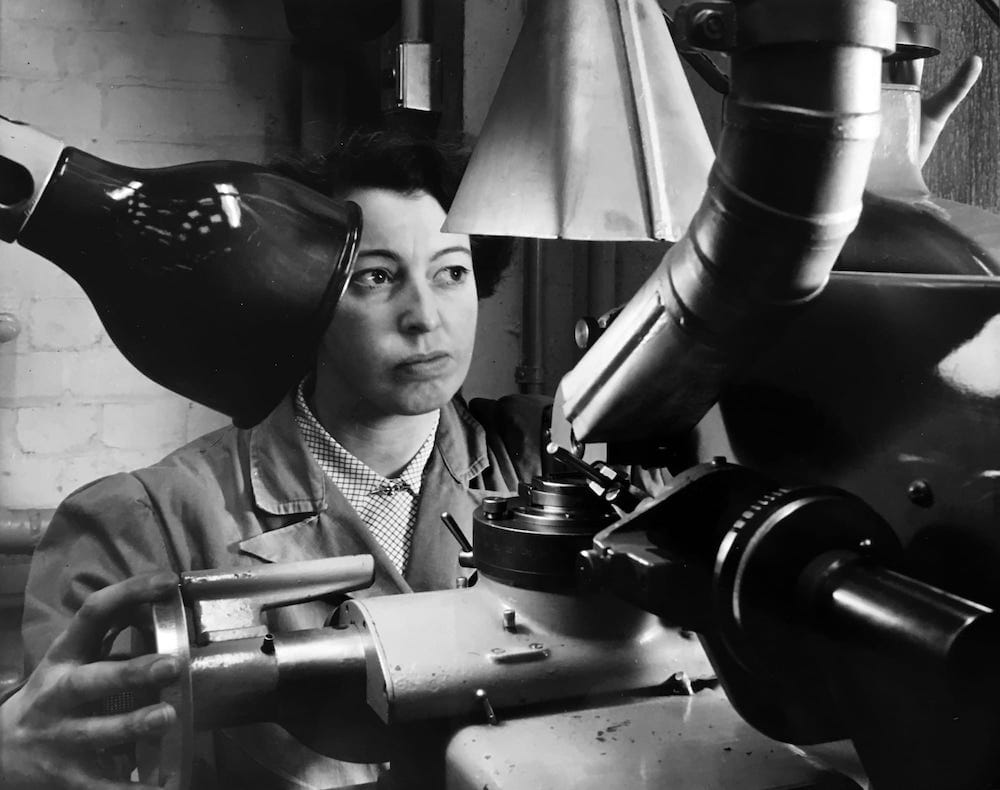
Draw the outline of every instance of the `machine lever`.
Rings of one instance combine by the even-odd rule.
[[[570,451],[554,443],[549,443],[546,448],[546,452],[571,469],[584,475],[588,480],[588,487],[608,502],[627,512],[632,512],[647,495],[637,487],[631,484],[627,476],[601,461],[588,463],[577,457]]]

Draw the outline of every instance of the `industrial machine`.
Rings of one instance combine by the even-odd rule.
[[[346,600],[326,628],[313,632],[267,633],[260,615],[273,574],[281,576],[285,601],[356,590],[368,568],[365,558],[339,558],[323,568],[263,569],[256,574],[186,573],[174,601],[154,608],[152,648],[183,653],[190,669],[175,698],[182,722],[146,770],[168,783],[184,784],[184,757],[193,731],[247,720],[246,699],[267,700],[253,715],[280,721],[335,757],[351,752],[336,733],[362,723],[357,707],[378,714],[364,757],[391,760],[395,787],[584,787],[762,787],[988,788],[1000,777],[996,660],[1000,643],[991,570],[996,550],[976,555],[977,541],[989,544],[996,497],[990,449],[998,437],[994,387],[998,345],[993,327],[1000,305],[994,254],[938,212],[915,219],[927,238],[944,242],[944,266],[972,266],[945,275],[897,261],[888,273],[830,273],[857,218],[877,126],[879,72],[896,34],[893,7],[879,2],[757,3],[695,2],[677,17],[691,41],[733,52],[733,81],[725,129],[705,199],[685,236],[562,382],[551,473],[524,485],[516,498],[487,497],[475,514],[471,545],[453,524],[462,563],[476,572],[451,591]],[[668,488],[649,498],[606,464],[579,460],[589,442],[668,449],[699,426],[702,452],[690,456]],[[919,209],[873,190],[867,211],[890,223]],[[843,260],[870,259],[877,232],[858,236]],[[721,398],[721,425],[702,418]],[[963,561],[934,562],[950,549]],[[242,618],[217,624],[220,609]]]
[[[348,557],[241,572],[200,571],[183,574],[175,599],[153,607],[139,635],[141,649],[181,655],[187,670],[163,695],[180,712],[174,732],[143,750],[140,769],[149,782],[185,788],[195,732],[255,721],[277,721],[315,749],[339,758],[391,762],[392,787],[500,788],[695,787],[702,788],[873,787],[877,790],[993,787],[1000,776],[995,512],[998,474],[991,460],[999,437],[1000,288],[989,249],[966,244],[976,274],[830,273],[857,220],[876,136],[883,55],[895,49],[895,6],[884,0],[697,0],[676,16],[690,43],[730,51],[734,68],[725,128],[705,197],[687,232],[642,289],[602,332],[559,389],[549,473],[523,485],[517,497],[487,497],[474,515],[471,539],[445,516],[467,574],[450,590],[399,596],[346,598],[325,628],[287,633],[269,630],[268,610],[362,590],[373,579],[370,557]],[[667,452],[677,475],[652,496],[607,464],[580,460],[589,443]],[[678,450],[697,428],[700,448],[682,464]],[[961,233],[937,213],[930,236]]]

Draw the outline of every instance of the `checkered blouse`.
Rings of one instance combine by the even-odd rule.
[[[323,471],[344,495],[402,575],[406,570],[415,526],[423,473],[432,450],[441,412],[436,412],[434,426],[415,455],[397,477],[389,479],[380,475],[354,456],[326,431],[312,412],[305,398],[305,380],[298,387],[295,402],[296,423],[307,447]]]

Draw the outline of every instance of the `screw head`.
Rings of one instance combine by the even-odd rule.
[[[700,33],[706,40],[714,42],[722,40],[726,32],[726,23],[722,15],[716,11],[705,9],[698,12],[695,16],[694,22]]]
[[[934,501],[934,496],[932,488],[928,480],[919,478],[912,481],[909,485],[907,491],[907,495],[911,502],[916,505],[922,507],[930,507]]]
[[[489,519],[503,518],[506,514],[507,506],[507,501],[505,497],[492,496],[488,496],[483,499],[482,508],[484,515]]]

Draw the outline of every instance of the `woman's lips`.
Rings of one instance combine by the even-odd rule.
[[[429,378],[438,376],[448,371],[452,365],[453,361],[451,355],[445,352],[432,352],[427,354],[411,355],[396,365],[397,369],[405,375],[417,378]]]

